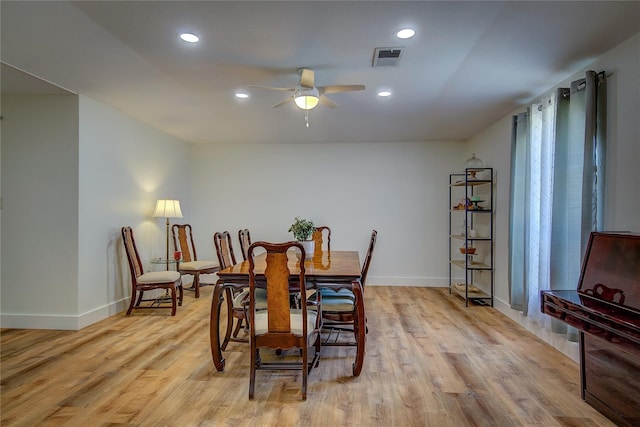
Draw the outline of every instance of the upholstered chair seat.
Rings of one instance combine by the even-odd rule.
[[[331,289],[320,289],[319,292],[321,293],[323,302],[327,298],[331,299],[332,298],[338,298],[340,299],[349,298],[355,301],[355,296],[350,289],[340,289],[339,291],[335,291]]]
[[[217,268],[218,266],[217,262],[211,261],[190,261],[188,262],[184,262],[180,263],[180,269],[185,271],[193,271],[213,268]]]
[[[175,271],[159,271],[155,272],[151,272],[145,273],[141,275],[136,278],[137,283],[141,284],[145,284],[163,282],[172,282],[176,281],[180,279],[180,274]]]
[[[322,300],[323,311],[332,312],[353,312],[355,309],[355,298],[339,298],[341,297],[325,298],[323,295]]]
[[[290,313],[290,317],[291,333],[298,335],[303,335],[302,316],[302,310],[298,309],[292,309]],[[255,313],[255,322],[256,334],[260,335],[268,333],[268,310],[263,310]],[[307,335],[307,346],[312,346],[316,340],[317,332],[313,328],[309,328]],[[315,325],[317,320],[317,312],[314,310],[307,310],[307,325]]]
[[[233,305],[234,309],[244,307],[248,305],[249,295],[249,291],[250,290],[246,289],[236,294],[233,298]],[[256,289],[256,310],[263,310],[267,308],[267,297],[266,290],[262,289]]]

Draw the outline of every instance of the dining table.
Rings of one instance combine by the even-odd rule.
[[[364,324],[365,314],[363,291],[360,280],[361,276],[360,260],[358,251],[322,251],[316,250],[313,257],[304,261],[306,289],[318,289],[325,288],[337,291],[341,289],[348,289],[352,291],[355,297],[355,307],[357,318]],[[220,336],[220,315],[226,289],[243,289],[249,287],[249,261],[247,260],[221,270],[217,272],[218,278],[213,291],[210,318],[210,341],[212,358],[216,369],[220,372],[224,371],[225,361],[222,351]],[[353,376],[359,376],[363,366],[365,351],[366,327],[359,327],[356,332],[356,357],[352,367]],[[256,278],[256,286],[264,286],[263,282],[266,263],[266,253],[256,254],[254,259]],[[289,261],[288,266],[292,280],[299,275],[300,267],[300,261],[296,252],[292,251],[288,254]],[[228,310],[228,322],[232,322],[231,311]]]

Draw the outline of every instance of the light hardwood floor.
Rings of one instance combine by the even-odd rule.
[[[254,402],[248,400],[249,364],[248,344],[229,343],[225,373],[216,372],[211,360],[208,334],[211,287],[203,287],[200,300],[187,291],[184,305],[173,318],[160,311],[117,315],[78,331],[1,330],[1,426],[245,426],[613,426],[611,422],[580,399],[578,365],[490,307],[464,306],[462,300],[443,289],[369,286],[365,294],[369,330],[364,368],[360,377],[350,377],[355,349],[323,347],[319,368],[310,372],[307,402],[300,401],[300,373],[258,371]]]

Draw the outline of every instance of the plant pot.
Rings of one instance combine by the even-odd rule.
[[[315,243],[312,239],[307,241],[299,241],[299,242],[304,248],[306,257],[305,258],[306,260],[311,259],[313,258],[314,254],[315,247]]]

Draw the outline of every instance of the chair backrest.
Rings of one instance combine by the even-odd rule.
[[[241,252],[244,260],[246,261],[248,258],[248,249],[251,244],[251,239],[249,230],[245,228],[238,231],[238,237],[240,244]]]
[[[377,239],[377,231],[373,229],[368,249],[363,265],[361,272],[361,284],[363,288],[364,288],[371,260]]]
[[[143,267],[136,246],[132,228],[130,226],[126,226],[121,228],[121,232],[124,245],[128,260],[130,270],[134,284],[136,278],[144,274]]]
[[[304,262],[300,263],[295,253],[291,250],[291,255],[299,265],[300,270],[296,279],[290,279],[289,258],[288,251],[293,248],[297,248],[302,254],[304,260],[304,247],[298,242],[291,241],[284,243],[254,242],[248,249],[250,289],[250,313],[256,313],[256,303],[255,292],[259,280],[263,282],[261,286],[266,287],[268,324],[266,333],[256,334],[254,320],[256,315],[250,314],[252,340],[259,335],[263,336],[267,341],[261,343],[276,348],[287,348],[293,344],[287,340],[287,336],[306,336],[307,326],[306,304],[301,304],[302,316],[302,335],[293,334],[291,322],[291,315],[290,290],[300,291],[301,301],[306,301],[305,271]],[[266,252],[266,263],[263,275],[258,278],[255,271],[255,258],[254,251],[259,248]]]
[[[315,242],[314,247],[314,255],[319,255],[324,249],[330,252],[331,236],[331,231],[330,227],[326,226],[320,226],[316,228],[314,232],[313,231],[312,240]],[[325,240],[326,235],[326,249],[324,245]]]
[[[214,235],[214,243],[219,263],[220,269],[224,269],[236,264],[236,261],[231,240],[231,234],[227,231],[222,232],[216,232]]]
[[[172,224],[172,233],[174,249],[176,251],[181,251],[182,261],[184,262],[197,261],[197,255],[192,233],[192,227],[188,224]]]

